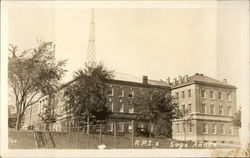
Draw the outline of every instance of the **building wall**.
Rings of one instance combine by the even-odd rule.
[[[208,142],[225,143],[230,143],[234,142],[235,143],[239,142],[239,132],[237,127],[231,127],[230,128],[233,128],[233,134],[229,134],[229,126],[230,125],[232,126],[232,115],[237,111],[236,100],[236,89],[222,87],[209,85],[197,84],[193,84],[171,90],[172,95],[175,95],[177,93],[181,94],[183,90],[186,94],[188,90],[191,90],[192,97],[191,98],[179,96],[178,101],[180,110],[182,105],[192,104],[192,113],[187,114],[192,117],[193,128],[192,132],[184,132],[183,121],[182,119],[174,121],[172,126],[173,130],[173,139],[183,140],[202,141]],[[223,123],[225,127],[225,133],[221,135],[220,126]],[[217,128],[217,132],[215,133],[212,132],[213,127],[212,124],[215,124]],[[208,129],[207,133],[203,133],[204,124],[207,124],[207,129]],[[178,133],[176,128],[178,123],[180,124],[180,132]],[[213,98],[210,98],[210,91],[213,91]],[[227,93],[230,93],[231,99],[227,99]],[[219,99],[219,91],[222,95],[222,99]],[[202,91],[204,91],[205,97],[202,97]],[[188,126],[187,120],[185,125]],[[222,113],[219,112],[222,111]]]
[[[159,89],[154,87],[156,86],[151,86],[142,84],[130,85],[125,82],[120,84],[114,83],[110,83],[108,84],[109,92],[107,98],[107,107],[113,112],[119,115],[119,113],[123,115],[127,115],[127,117],[126,118],[122,118],[110,119],[108,124],[104,126],[109,126],[106,128],[112,129],[110,132],[114,132],[111,126],[113,126],[114,122],[118,123],[117,126],[118,129],[120,125],[124,132],[130,132],[129,128],[132,119],[130,118],[130,114],[134,114],[134,110],[133,107],[129,104],[129,100],[133,99],[135,94],[139,92],[145,92],[151,90],[155,90]],[[69,126],[69,124],[71,124],[71,128],[74,128],[74,123],[73,119],[65,119],[68,117],[72,117],[72,116],[69,111],[65,111],[64,109],[65,105],[64,89],[60,89],[62,90],[58,91],[56,96],[53,102],[56,105],[55,108],[56,113],[58,116],[56,123],[53,124],[52,129],[52,130],[57,131],[68,130]],[[147,127],[148,129],[148,122],[142,121],[137,121],[139,122],[135,125],[140,128],[142,127],[146,129]],[[168,87],[162,87],[160,88],[165,89],[168,94],[170,94],[170,88]],[[124,122],[124,124],[119,124],[119,122]]]

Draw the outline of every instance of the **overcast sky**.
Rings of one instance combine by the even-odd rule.
[[[103,9],[95,8],[96,36],[96,57],[98,61],[103,61],[107,67],[119,72],[132,74],[139,77],[143,75],[147,75],[152,79],[160,79],[165,80],[168,76],[172,78],[187,74],[190,76],[197,72],[221,80],[224,78],[228,78],[228,83],[236,86],[240,89],[241,71],[240,73],[241,47],[241,14],[240,9],[191,8],[189,9],[178,8],[132,9],[113,9],[109,8]],[[54,41],[56,45],[56,55],[57,59],[68,59],[66,67],[68,71],[63,81],[70,80],[74,71],[83,66],[85,61],[88,43],[90,21],[91,9],[85,8],[58,8],[54,9],[44,8],[11,8],[8,14],[8,33],[9,43],[16,45],[21,50],[36,46],[36,39],[41,39],[47,41]],[[240,105],[240,98],[238,102]]]

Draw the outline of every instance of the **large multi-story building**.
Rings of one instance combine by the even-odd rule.
[[[112,112],[107,125],[105,126],[107,132],[113,132],[114,123],[116,123],[117,132],[130,132],[132,129],[131,120],[136,119],[138,114],[134,114],[134,108],[129,104],[129,100],[133,99],[136,93],[145,91],[162,89],[168,94],[170,95],[170,85],[165,82],[161,81],[151,80],[146,76],[141,79],[136,78],[130,75],[123,74],[118,76],[114,79],[109,80],[108,86],[109,88],[108,93],[108,97],[107,106]],[[42,121],[40,116],[44,111],[44,107],[52,107],[54,111],[57,116],[56,122],[52,124],[49,128],[53,131],[64,131],[69,129],[69,126],[72,130],[76,125],[74,119],[70,110],[66,111],[65,106],[66,106],[65,102],[64,91],[68,84],[71,84],[71,81],[60,88],[55,95],[52,96],[48,95],[40,98],[39,102],[31,106],[26,110],[25,115],[25,123],[23,127],[26,128],[32,125],[34,129],[44,129],[45,125]],[[148,120],[136,120],[135,125],[142,129],[148,129]]]
[[[174,78],[173,84],[171,88],[171,93],[175,96],[177,105],[179,106],[179,108],[184,114],[183,118],[177,119],[173,121],[172,130],[173,128],[173,138],[179,140],[194,141],[199,142],[222,143],[239,143],[239,130],[232,123],[232,115],[236,112],[237,108],[236,103],[236,87],[228,84],[226,80],[220,81],[197,73],[193,76],[188,77],[187,75],[183,77],[180,76],[179,79]]]
[[[109,118],[109,122],[105,130],[108,132],[114,132],[114,123],[116,123],[117,132],[130,132],[132,128],[131,124],[131,120],[137,118],[133,108],[128,101],[132,99],[137,92],[143,91],[164,89],[166,93],[175,96],[175,101],[179,109],[184,113],[183,117],[172,121],[172,133],[173,139],[179,140],[200,142],[223,143],[235,143],[239,142],[239,132],[237,127],[233,126],[232,121],[233,117],[231,116],[237,111],[236,100],[236,87],[228,84],[226,80],[220,81],[201,74],[195,74],[194,76],[190,76],[179,77],[179,79],[174,78],[172,83],[169,78],[165,81],[148,80],[147,75],[140,79],[126,75],[118,76],[114,79],[110,80],[108,84],[109,88],[107,105],[113,113]],[[41,97],[38,103],[31,106],[25,111],[24,128],[31,126],[35,129],[44,129],[45,125],[42,121],[40,116],[44,111],[44,105],[51,106],[55,112],[57,116],[56,122],[49,126],[50,130],[57,131],[63,131],[75,126],[74,120],[70,111],[65,111],[65,103],[64,90],[70,82],[63,86],[57,91],[56,95],[51,96],[49,95]],[[139,128],[144,129],[149,129],[148,120],[137,120],[135,125]]]

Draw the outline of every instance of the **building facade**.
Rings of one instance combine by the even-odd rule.
[[[135,114],[133,106],[129,104],[129,101],[133,99],[136,94],[142,92],[151,91],[163,90],[170,95],[170,86],[165,82],[161,81],[149,80],[147,76],[143,76],[141,81],[133,79],[122,80],[118,79],[111,79],[108,83],[107,106],[112,113],[109,119],[108,124],[103,125],[104,131],[113,133],[115,127],[118,133],[126,133],[132,131],[132,120],[136,119],[138,114]],[[65,89],[69,83],[60,88],[57,92],[53,97],[48,95],[41,98],[38,103],[31,106],[25,113],[25,124],[23,128],[27,129],[28,126],[33,126],[34,129],[44,130],[45,126],[41,119],[40,115],[44,112],[44,107],[50,107],[54,110],[57,117],[56,122],[50,125],[49,128],[52,131],[66,131],[70,128],[72,130],[77,128],[74,118],[70,110],[66,111],[65,106],[66,106],[64,94]],[[143,131],[149,128],[148,124],[148,120],[135,120],[135,126],[139,128]]]
[[[236,100],[236,87],[228,84],[224,81],[219,81],[202,74],[196,74],[193,76],[187,76],[176,78],[171,83],[169,77],[166,82],[162,81],[149,80],[145,75],[142,80],[120,79],[112,79],[107,83],[109,88],[107,98],[107,107],[113,112],[104,128],[105,132],[114,132],[114,127],[118,133],[124,133],[131,132],[132,128],[132,120],[136,119],[138,114],[134,113],[134,107],[127,102],[135,97],[133,96],[139,92],[162,89],[165,90],[166,94],[170,94],[175,97],[175,103],[185,116],[172,121],[172,133],[173,139],[187,141],[218,143],[239,143],[239,131],[237,127],[233,126],[232,121],[233,117],[231,116],[237,111]],[[50,125],[49,127],[51,131],[66,131],[70,128],[74,129],[76,126],[71,112],[65,110],[65,102],[64,91],[67,85],[64,85],[57,91],[56,95],[51,96],[49,95],[41,97],[38,103],[31,106],[25,111],[24,124],[23,128],[27,129],[30,126],[34,127],[31,129],[45,130],[45,125],[42,121],[40,116],[45,111],[44,107],[52,107],[56,115],[57,115],[56,122]],[[148,120],[136,120],[135,127],[145,130],[150,128],[149,125]]]
[[[233,144],[234,143],[239,143],[239,131],[237,127],[233,126],[232,122],[233,114],[237,111],[236,98],[236,87],[231,85],[227,84],[226,80],[220,81],[211,78],[198,73],[193,76],[188,77],[187,75],[178,79],[175,78],[171,89],[171,93],[174,97],[179,109],[181,110],[184,115],[182,118],[174,120],[172,125],[173,133],[173,138],[179,140],[200,142],[221,143]]]

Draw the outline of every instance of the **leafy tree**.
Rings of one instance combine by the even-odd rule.
[[[233,119],[233,124],[238,127],[241,127],[241,109],[239,109],[235,114],[234,112]]]
[[[130,102],[130,104],[134,106],[135,113],[140,114],[139,116],[138,114],[138,119],[148,119],[153,130],[152,132],[150,129],[150,134],[151,136],[151,132],[155,135],[162,135],[169,136],[170,138],[172,131],[172,119],[180,117],[179,116],[179,110],[177,109],[172,97],[170,95],[166,95],[167,91],[160,89],[156,90],[152,90],[146,91],[142,93],[137,93],[134,98]]]
[[[83,70],[81,69],[75,72],[74,79],[72,83],[68,85],[65,91],[64,95],[67,99],[65,100],[67,105],[65,111],[71,111],[73,115],[75,123],[79,125],[87,125],[87,131],[89,134],[89,127],[90,123],[93,124],[97,124],[105,121],[110,113],[106,105],[107,101],[107,96],[108,88],[107,84],[113,76],[113,72],[105,69],[102,63],[93,63],[89,64],[85,64],[85,68]]]
[[[17,115],[16,130],[20,130],[20,124],[26,109],[31,105],[37,102],[39,98],[38,96],[42,94],[45,95],[54,92],[58,85],[59,81],[63,75],[65,71],[63,68],[66,62],[65,60],[61,60],[56,63],[54,59],[55,50],[55,46],[53,42],[41,42],[38,47],[22,51],[23,52],[18,52],[17,46],[9,45],[9,49],[10,53],[8,60],[8,78],[10,90],[12,91],[15,98],[15,103]]]

